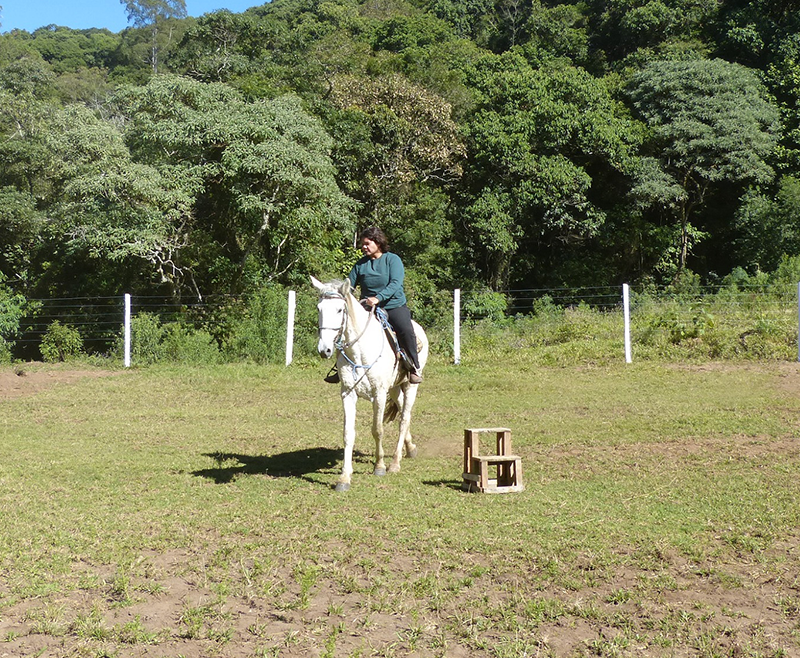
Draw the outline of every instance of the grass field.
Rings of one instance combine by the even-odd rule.
[[[793,363],[710,363],[687,366],[653,363],[528,367],[518,360],[483,365],[432,363],[426,372],[412,428],[421,453],[396,475],[372,477],[367,406],[361,402],[353,489],[344,495],[333,492],[341,460],[341,411],[336,388],[322,383],[325,365],[179,367],[96,373],[66,381],[64,366],[50,369],[53,384],[0,400],[0,656],[257,656],[435,656],[462,657],[580,656],[771,657],[800,655],[800,365]],[[463,428],[499,425],[511,428],[515,451],[523,456],[525,491],[502,496],[461,492]]]

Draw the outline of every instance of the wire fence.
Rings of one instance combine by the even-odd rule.
[[[20,332],[14,341],[19,347],[19,351],[24,357],[37,358],[38,349],[55,322],[75,329],[79,332],[86,352],[93,354],[106,354],[119,348],[125,329],[125,307],[124,296],[105,297],[37,298],[28,300],[28,314],[20,321]],[[161,323],[178,322],[185,323],[196,328],[212,326],[221,321],[216,318],[219,312],[238,299],[233,296],[218,296],[202,300],[186,300],[176,301],[170,298],[151,296],[135,296],[132,306],[133,314],[151,314]]]
[[[696,287],[689,291],[677,292],[671,287],[630,288],[630,310],[635,319],[638,311],[641,318],[647,310],[656,309],[663,313],[666,309],[673,313],[695,313],[702,310],[713,311],[721,316],[745,313],[749,314],[758,313],[783,317],[796,317],[798,310],[798,291],[795,285],[753,286],[749,287],[711,286]],[[623,311],[623,286],[521,289],[500,291],[496,293],[461,291],[460,298],[459,320],[468,324],[477,321],[535,314],[552,307],[563,309],[589,308],[595,311],[610,313]],[[493,296],[504,301],[503,305],[494,305],[488,299]]]
[[[784,286],[713,286],[695,287],[687,291],[652,287],[630,290],[631,325],[635,331],[654,326],[653,314],[658,314],[662,324],[668,321],[681,328],[687,323],[708,322],[712,316],[718,322],[724,322],[727,316],[754,318],[753,322],[800,323],[799,289]],[[21,358],[39,359],[39,347],[55,322],[71,327],[79,331],[86,353],[106,355],[120,352],[125,328],[124,296],[29,299],[29,313],[22,321],[14,341]],[[590,309],[594,312],[623,315],[623,286],[517,289],[499,291],[459,291],[458,307],[452,309],[453,327],[468,333],[482,322],[531,317],[557,309]],[[174,299],[152,296],[132,296],[131,315],[149,314],[162,323],[177,322],[206,331],[217,337],[224,335],[231,308],[242,309],[246,303],[242,298],[229,295],[220,295],[199,299]],[[287,304],[274,308],[274,314],[287,314]],[[287,327],[288,335],[294,327]],[[438,313],[443,317],[450,313]]]

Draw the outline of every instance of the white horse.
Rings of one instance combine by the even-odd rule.
[[[416,457],[416,449],[410,433],[411,411],[417,395],[418,384],[411,384],[380,322],[373,311],[367,311],[352,294],[349,280],[324,284],[311,276],[312,285],[320,292],[318,338],[318,350],[321,357],[330,358],[336,352],[344,412],[344,459],[342,472],[336,487],[337,492],[349,490],[353,468],[352,458],[355,438],[356,403],[358,397],[372,401],[373,407],[372,433],[376,444],[374,475],[386,475],[383,446],[384,423],[400,415],[399,439],[388,472],[399,472],[404,446],[408,457]],[[428,355],[428,340],[422,328],[414,321],[414,327],[418,344],[420,369],[424,368]]]

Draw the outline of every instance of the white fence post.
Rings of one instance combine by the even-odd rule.
[[[131,295],[125,292],[124,299],[124,367],[128,368],[131,364]]]
[[[296,294],[294,290],[290,290],[288,294],[287,334],[286,341],[286,356],[285,365],[288,366],[292,363],[293,357],[294,328],[296,307]]]
[[[460,342],[461,338],[460,323],[461,290],[457,288],[454,291],[454,309],[453,313],[454,321],[454,362],[456,365],[460,364]]]
[[[624,325],[624,333],[625,359],[626,363],[632,363],[630,329],[630,311],[629,286],[626,282],[623,286],[623,303]]]

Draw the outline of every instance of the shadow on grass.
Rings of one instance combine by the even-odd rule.
[[[461,490],[462,482],[461,480],[447,479],[443,479],[441,480],[424,480],[422,484],[429,486],[440,488],[447,488],[460,491]]]
[[[309,474],[332,469],[341,460],[342,450],[319,447],[294,451],[273,455],[252,455],[218,452],[204,454],[219,463],[218,467],[193,471],[193,475],[209,479],[218,484],[226,484],[241,476],[258,475],[267,475],[271,477],[293,477],[318,482],[304,476]]]

